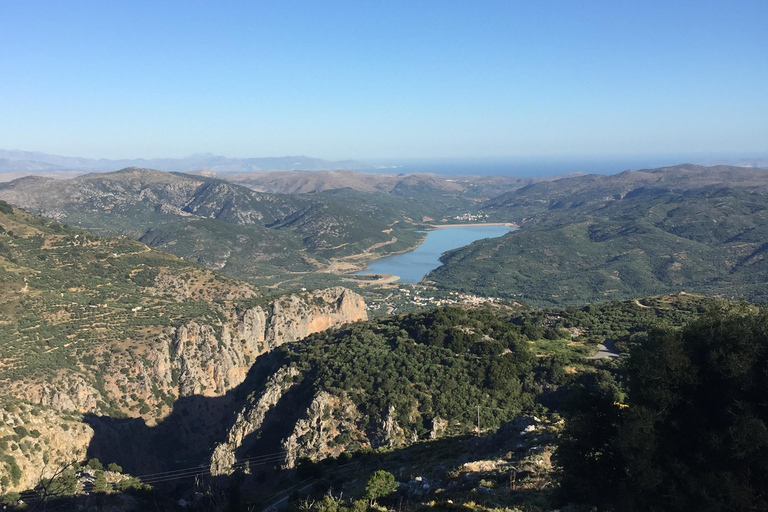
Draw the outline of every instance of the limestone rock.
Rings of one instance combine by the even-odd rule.
[[[46,407],[36,406],[6,397],[0,397],[0,438],[8,437],[15,440],[6,443],[3,452],[6,458],[4,464],[0,464],[0,480],[9,482],[4,486],[0,483],[0,494],[33,488],[41,479],[51,477],[62,464],[84,459],[86,455],[86,451],[93,436],[93,429],[69,414],[62,414]],[[20,477],[17,481],[13,477],[11,459],[20,472]]]
[[[221,321],[213,324],[202,320],[191,320],[177,327],[170,327],[158,334],[153,342],[134,352],[109,353],[106,349],[94,355],[106,361],[106,369],[102,371],[102,381],[96,385],[87,379],[87,374],[66,371],[44,382],[15,382],[13,390],[19,397],[57,409],[99,414],[110,413],[102,406],[109,403],[131,417],[141,416],[151,425],[166,415],[177,398],[195,395],[220,396],[242,383],[257,357],[285,343],[297,341],[311,334],[349,322],[368,319],[364,300],[355,293],[341,287],[285,296],[263,305],[259,305],[240,311],[228,302],[216,303]],[[183,287],[183,283],[166,283],[166,285]]]
[[[284,467],[293,468],[300,457],[307,457],[314,461],[320,460],[331,456],[336,457],[345,450],[350,442],[355,442],[362,445],[370,443],[358,425],[360,414],[353,402],[345,395],[335,396],[323,391],[316,395],[307,410],[304,418],[297,421],[291,435],[283,441],[283,448],[286,452]],[[342,436],[348,437],[345,442],[336,442]]]
[[[244,408],[239,412],[234,424],[229,431],[227,441],[216,446],[211,457],[211,474],[215,476],[228,473],[235,462],[235,452],[242,444],[245,437],[261,428],[265,416],[269,409],[277,404],[283,395],[294,383],[293,378],[300,374],[295,367],[283,367],[272,376],[265,390],[253,406]]]

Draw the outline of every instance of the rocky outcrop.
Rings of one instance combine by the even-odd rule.
[[[448,421],[436,416],[432,421],[432,428],[430,432],[430,439],[433,440],[439,439],[439,438],[444,436],[447,430],[448,425]]]
[[[266,413],[277,404],[283,395],[294,383],[294,377],[298,376],[299,372],[295,367],[283,367],[272,376],[265,390],[256,402],[251,406],[246,406],[239,412],[235,421],[228,433],[227,441],[216,446],[211,457],[211,474],[215,476],[229,473],[236,460],[235,454],[236,450],[241,447],[245,437],[261,428]]]
[[[363,299],[357,294],[347,289],[339,287],[316,291],[310,296],[290,295],[272,303],[271,320],[265,332],[265,341],[269,348],[274,348],[283,343],[302,339],[309,334],[322,331],[346,322],[367,319],[366,307]]]
[[[77,460],[81,460],[85,457],[87,448],[93,436],[93,430],[87,425],[81,422],[78,417],[60,413],[49,408],[32,405],[10,397],[0,397],[0,453],[3,462],[0,466],[0,494],[32,488],[43,478],[51,477],[61,465]]]
[[[311,334],[350,322],[367,319],[365,304],[362,297],[344,288],[337,287],[309,293],[281,297],[265,307],[257,306],[245,310],[232,325],[223,325],[218,332],[213,326],[191,322],[169,333],[172,357],[168,363],[179,372],[178,396],[189,396],[193,394],[217,396],[242,383],[250,366],[256,357],[285,343],[297,341]]]
[[[284,420],[279,427],[273,423],[264,426],[264,419],[267,412],[278,404],[288,388],[297,381],[293,378],[299,374],[294,368],[284,368],[275,374],[264,392],[254,404],[246,407],[239,413],[234,425],[230,428],[227,441],[217,446],[210,461],[212,475],[228,473],[236,462],[235,451],[245,444],[246,436],[257,434],[260,429],[280,428],[285,434],[281,443],[283,454],[283,467],[288,469],[295,468],[301,458],[317,461],[331,457],[337,457],[345,451],[372,448],[402,446],[418,441],[415,431],[407,432],[397,422],[397,412],[393,406],[387,410],[381,420],[371,421],[344,392],[336,393],[321,391],[314,395],[301,416],[290,425],[286,425]],[[444,432],[447,422],[437,418],[432,433],[433,439],[440,437]],[[291,405],[297,408],[302,404]]]
[[[16,395],[35,403],[61,411],[79,411],[83,412],[93,410],[98,407],[99,392],[91,385],[82,376],[69,371],[61,371],[53,380],[56,384],[47,381],[27,382],[16,382],[13,386]]]
[[[384,419],[384,422],[381,430],[382,432],[377,444],[392,447],[401,444],[405,436],[405,432],[399,425],[396,419],[396,412],[394,407],[391,405]]]
[[[316,395],[307,410],[304,418],[297,421],[291,435],[283,441],[283,448],[286,452],[284,467],[293,468],[301,457],[307,457],[311,460],[315,461],[330,457],[335,457],[345,451],[350,444],[366,445],[368,441],[358,424],[361,416],[355,405],[346,395],[336,396],[323,391]]]

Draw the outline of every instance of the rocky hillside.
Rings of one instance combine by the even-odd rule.
[[[33,488],[42,477],[50,477],[60,465],[85,458],[87,450],[93,436],[93,429],[82,421],[79,415],[34,404],[5,395],[0,397],[0,473],[0,489],[4,492]]]
[[[125,235],[233,276],[260,279],[273,274],[314,270],[326,264],[331,257],[360,253],[374,245],[391,241],[403,225],[393,227],[365,210],[328,197],[269,194],[254,191],[242,186],[213,178],[135,168],[128,168],[117,172],[86,175],[67,180],[33,177],[22,178],[0,185],[0,199],[51,219],[87,229],[96,234]]]
[[[0,202],[0,342],[4,356],[0,368],[0,395],[13,396],[29,404],[26,409],[54,411],[50,414],[107,415],[113,418],[136,417],[150,425],[167,416],[177,401],[191,396],[219,397],[241,384],[256,358],[283,344],[338,325],[368,318],[362,297],[340,287],[281,297],[263,297],[253,286],[214,274],[210,271],[128,239],[100,237],[35,216]],[[34,450],[41,456],[53,449],[69,455],[88,446],[89,438]],[[12,426],[20,422],[19,418],[8,420]]]
[[[238,303],[213,304],[210,312],[217,316],[192,318],[180,322],[178,326],[144,326],[145,333],[157,329],[157,334],[146,336],[140,343],[132,338],[124,340],[124,350],[112,344],[93,344],[76,368],[58,368],[44,374],[6,381],[7,389],[16,396],[57,409],[116,416],[141,416],[150,423],[165,416],[178,398],[195,395],[219,396],[241,383],[257,357],[285,343],[301,339],[310,334],[343,324],[367,318],[365,304],[358,295],[342,288],[334,288],[283,297],[260,305],[243,306]]]
[[[240,394],[248,394],[222,440],[218,442],[209,462],[212,475],[228,474],[240,460],[260,454],[281,452],[283,468],[292,468],[303,458],[316,461],[371,447],[401,447],[420,441],[474,432],[479,418],[483,429],[492,430],[524,411],[538,410],[548,395],[585,364],[583,357],[596,349],[597,344],[611,339],[621,351],[644,337],[648,324],[680,326],[719,302],[701,297],[682,295],[585,307],[580,310],[517,311],[447,308],[363,323],[315,335],[296,344],[286,345],[273,355],[279,355],[280,368],[263,380],[246,382]],[[258,372],[261,361],[253,369]]]

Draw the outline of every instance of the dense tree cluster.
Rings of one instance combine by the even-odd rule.
[[[448,308],[429,312],[352,325],[341,331],[317,334],[291,349],[290,355],[299,368],[312,375],[315,388],[345,394],[377,424],[392,407],[397,412],[399,424],[422,436],[430,429],[434,418],[448,419],[462,425],[463,431],[476,424],[477,406],[481,407],[484,424],[496,425],[534,407],[534,358],[517,326],[504,317],[482,310],[470,311],[458,308]]]
[[[653,333],[647,341],[633,350],[626,367],[626,398],[612,376],[605,373],[585,375],[574,388],[567,414],[567,427],[558,453],[563,469],[563,489],[569,499],[624,511],[740,511],[768,509],[768,404],[765,393],[768,382],[768,312],[744,305],[728,310],[714,310],[682,330],[661,329]]]

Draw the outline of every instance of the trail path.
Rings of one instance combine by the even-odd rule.
[[[618,358],[619,354],[615,351],[614,344],[614,340],[608,340],[603,344],[598,344],[598,352],[594,355],[586,358],[592,360],[599,359],[614,358]]]

